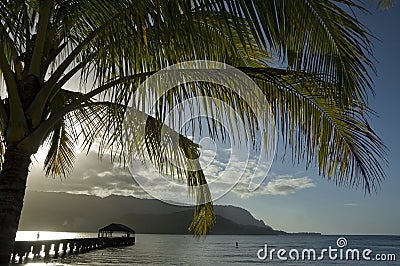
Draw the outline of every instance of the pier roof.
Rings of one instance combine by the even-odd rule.
[[[113,223],[99,229],[99,232],[125,232],[134,233],[136,232],[132,229],[122,224]]]

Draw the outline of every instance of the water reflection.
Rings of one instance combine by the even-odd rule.
[[[86,233],[66,232],[44,231],[17,231],[17,235],[16,236],[15,241],[28,241],[45,240],[49,240],[64,239],[92,237],[97,237],[97,233]],[[39,232],[39,238],[38,240],[37,236]]]

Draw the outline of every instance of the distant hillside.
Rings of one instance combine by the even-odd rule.
[[[188,230],[193,214],[193,208],[176,206],[152,199],[141,199],[123,196],[112,196],[101,198],[96,196],[49,192],[37,192],[27,191],[20,222],[19,230],[37,230],[93,232],[107,224],[113,222],[125,224],[135,229],[137,233],[191,234]],[[216,205],[215,209],[217,217],[217,224],[212,228],[211,234],[280,234],[285,232],[273,230],[270,226],[265,225],[263,221],[255,219],[248,211],[238,207]]]

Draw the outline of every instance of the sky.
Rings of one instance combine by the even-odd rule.
[[[400,108],[400,90],[398,85],[400,74],[398,64],[400,57],[400,3],[393,8],[383,12],[375,11],[370,15],[362,15],[358,17],[378,39],[373,40],[377,74],[374,78],[376,96],[369,101],[378,115],[370,118],[371,125],[388,147],[388,165],[385,169],[386,178],[376,193],[365,194],[363,188],[338,187],[326,179],[321,178],[315,169],[306,170],[304,165],[293,165],[290,159],[282,162],[279,157],[274,160],[271,168],[263,184],[256,190],[250,193],[247,188],[248,179],[246,179],[228,193],[216,199],[215,204],[240,206],[248,210],[257,218],[276,229],[292,232],[320,232],[324,234],[381,234],[400,235],[400,214],[398,205],[400,201],[400,177],[400,142],[399,138],[400,126],[399,120]],[[134,179],[128,171],[110,163],[106,158],[99,162],[96,152],[78,155],[75,161],[75,167],[70,176],[64,179],[44,177],[42,169],[43,154],[39,152],[34,161],[28,181],[28,190],[43,191],[62,191],[66,192],[92,194],[105,197],[110,194],[128,195],[145,198],[150,196],[138,186],[138,181],[148,189],[154,189],[151,194],[160,189],[165,197],[173,197],[188,198],[185,185],[162,184],[155,178],[156,172],[138,162],[131,166],[137,175]],[[242,153],[220,148],[216,153],[213,141],[205,140],[203,144],[206,149],[202,156],[204,166],[208,161],[213,160],[213,165],[207,165],[205,172],[210,176],[220,176],[219,181],[210,186],[215,194],[233,183],[229,179],[244,167],[246,159]],[[233,154],[231,168],[222,174],[221,168],[228,153]],[[250,169],[254,162],[250,161],[248,165]],[[140,175],[144,179],[137,179]]]

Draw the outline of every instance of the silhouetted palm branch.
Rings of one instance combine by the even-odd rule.
[[[117,1],[82,0],[26,1],[19,0],[0,2],[0,72],[5,84],[6,97],[0,104],[1,153],[6,150],[5,145],[18,145],[34,152],[47,140],[51,144],[45,163],[45,172],[49,175],[66,175],[72,168],[75,143],[80,140],[85,150],[89,150],[94,145],[98,146],[99,156],[110,153],[112,159],[125,160],[120,155],[124,148],[123,127],[129,104],[140,83],[156,72],[175,63],[191,60],[204,59],[225,62],[243,71],[258,84],[271,107],[273,117],[280,129],[285,146],[292,147],[292,160],[305,160],[308,166],[314,163],[321,175],[335,179],[337,184],[363,185],[366,191],[376,188],[383,177],[384,145],[368,124],[368,96],[373,93],[371,75],[374,71],[369,31],[352,15],[351,10],[366,11],[358,2],[346,0],[281,0],[261,1],[237,0],[161,1],[151,0],[135,1],[131,0]],[[151,161],[161,173],[185,178],[189,186],[205,188],[196,192],[198,204],[191,228],[198,234],[203,234],[215,221],[211,203],[202,204],[210,195],[206,183],[203,171],[182,171],[190,163],[198,163],[198,147],[179,132],[171,130],[169,146],[160,145],[160,129],[165,123],[165,115],[177,104],[187,99],[204,96],[220,100],[227,106],[219,106],[202,99],[198,105],[211,116],[204,125],[199,123],[194,127],[205,127],[212,137],[224,139],[224,129],[214,121],[221,118],[228,121],[227,131],[240,141],[242,136],[252,139],[262,129],[248,103],[228,88],[209,83],[195,82],[171,89],[161,101],[164,111],[155,116],[146,118],[147,123],[131,129],[146,133],[133,139],[135,145],[128,149],[140,159]],[[250,131],[240,132],[237,118],[226,107],[234,108]],[[67,91],[68,80],[79,79],[81,87]],[[23,90],[25,84],[33,84],[35,89]],[[173,143],[173,136],[178,136],[178,142]],[[381,0],[382,6],[387,6],[386,1]],[[175,167],[170,161],[184,167]]]

